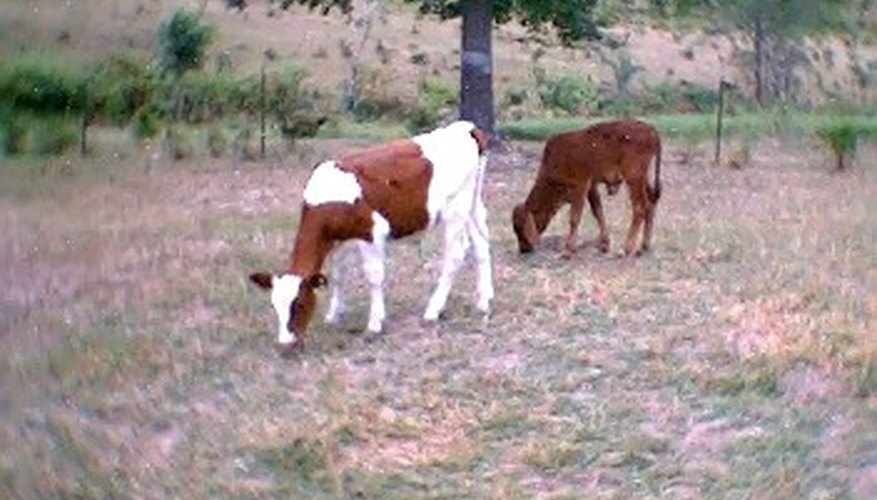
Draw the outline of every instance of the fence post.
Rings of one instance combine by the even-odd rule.
[[[87,129],[89,125],[88,110],[84,110],[81,121],[80,146],[80,157],[85,157],[87,153]]]
[[[266,75],[265,64],[263,63],[261,67],[260,94],[260,157],[264,160],[266,156]]]
[[[720,163],[721,155],[722,131],[724,108],[724,94],[725,90],[728,85],[723,78],[720,77],[718,93],[718,104],[716,128],[715,151],[714,163],[717,165]]]

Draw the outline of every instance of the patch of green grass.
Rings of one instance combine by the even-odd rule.
[[[762,436],[749,438],[724,448],[723,453],[732,467],[732,474],[719,481],[715,486],[715,491],[728,495],[741,494],[745,492],[760,491],[773,494],[777,497],[800,497],[806,494],[813,467],[817,466],[818,460],[814,455],[814,445],[811,438],[795,428],[789,429],[775,429]]]
[[[782,393],[779,384],[779,376],[775,369],[760,366],[742,367],[728,374],[715,376],[706,382],[707,389],[713,391],[722,396],[738,396],[747,392],[766,397],[777,397]]]
[[[877,360],[872,359],[867,361],[854,372],[853,379],[853,384],[856,394],[861,397],[871,397],[877,394]]]
[[[59,343],[45,350],[35,357],[22,359],[13,365],[21,377],[25,378],[40,374],[47,373],[62,390],[70,391],[85,387],[108,388],[112,383],[114,378],[119,372],[135,363],[135,354],[134,343],[130,337],[129,327],[122,323],[121,316],[118,312],[108,312],[98,318],[92,326],[82,331],[68,329]]]
[[[496,437],[500,439],[510,439],[539,429],[539,423],[531,420],[525,412],[521,411],[506,411],[498,414],[484,420],[481,425],[480,430]]]
[[[877,139],[877,118],[868,115],[839,117],[835,115],[809,114],[793,112],[766,112],[762,113],[749,113],[727,116],[723,119],[723,135],[729,137],[741,135],[749,136],[756,135],[813,133],[840,119],[849,122],[862,137],[871,140]],[[701,114],[647,115],[639,118],[654,125],[666,138],[682,138],[689,140],[707,141],[713,138],[716,130],[716,114],[703,113]],[[498,127],[500,134],[507,139],[528,140],[543,140],[553,135],[586,127],[595,123],[610,118],[586,118],[532,119],[501,123]]]
[[[53,457],[56,461],[55,465],[65,474],[69,474],[69,480],[61,481],[54,485],[42,484],[41,488],[46,486],[59,488],[55,493],[64,496],[91,498],[125,496],[130,493],[125,474],[107,468],[100,460],[98,449],[92,444],[86,443],[80,429],[65,419],[49,417],[47,424],[47,430],[54,446]]]
[[[576,464],[581,461],[583,455],[581,446],[574,443],[545,441],[532,442],[529,447],[524,451],[523,459],[525,463],[543,473],[552,474],[556,473],[562,469]]]
[[[317,135],[318,138],[344,138],[373,141],[386,140],[405,137],[410,135],[403,124],[387,122],[366,122],[362,123],[344,120],[338,120],[327,123],[321,127]]]
[[[339,494],[341,489],[339,480],[330,460],[330,452],[326,444],[322,440],[300,437],[287,444],[256,450],[254,454],[257,462],[274,478],[278,491],[285,495],[301,495],[327,497],[331,497]]]

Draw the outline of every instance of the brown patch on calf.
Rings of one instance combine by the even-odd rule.
[[[412,234],[427,227],[429,223],[429,215],[427,209],[428,189],[433,173],[433,165],[423,156],[422,149],[414,142],[407,139],[371,148],[342,157],[339,161],[339,168],[354,174],[363,192],[364,203],[370,209],[379,213],[389,221],[392,238],[398,238]]]
[[[315,289],[320,288],[327,283],[326,277],[319,273],[308,276],[302,281],[299,287],[299,292],[297,297],[291,306],[293,310],[290,315],[288,329],[298,335],[297,343],[301,344],[304,338],[304,334],[316,308],[316,296]]]
[[[257,272],[250,274],[249,278],[251,282],[252,282],[264,290],[271,290],[273,286],[273,276],[269,273]]]
[[[553,136],[547,141],[537,178],[525,202],[513,211],[513,224],[521,252],[531,251],[550,221],[563,204],[570,203],[570,227],[565,246],[565,255],[575,251],[575,236],[586,198],[600,228],[599,245],[602,250],[608,250],[609,240],[597,184],[606,183],[609,194],[614,194],[622,181],[628,186],[633,215],[624,248],[624,254],[632,254],[641,226],[643,230],[642,252],[650,248],[655,206],[661,194],[660,174],[661,142],[657,130],[648,124],[633,119],[599,123],[585,129]],[[647,175],[651,159],[655,158],[655,185],[649,185]],[[527,214],[531,217],[537,233],[535,239],[527,223]]]

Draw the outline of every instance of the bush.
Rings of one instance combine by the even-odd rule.
[[[119,125],[128,123],[142,106],[146,104],[149,99],[152,86],[151,77],[145,61],[140,60],[133,55],[121,53],[113,55],[92,69],[86,79],[86,88],[90,111],[99,117],[103,117],[113,123]]]
[[[140,109],[134,117],[134,126],[133,130],[135,137],[141,140],[154,138],[159,132],[161,126],[158,111],[153,106],[147,106]]]
[[[73,119],[61,117],[52,117],[36,121],[33,125],[34,152],[41,155],[58,155],[67,151],[76,145],[79,139],[79,121]]]
[[[379,69],[364,67],[360,71],[358,96],[356,101],[346,104],[358,120],[365,121],[372,121],[384,118],[402,118],[406,113],[406,105],[398,95],[390,92],[389,78]]]
[[[680,87],[666,81],[647,88],[637,98],[644,113],[670,113],[677,112],[682,99]]]
[[[534,71],[534,77],[536,81],[538,94],[543,106],[548,109],[561,111],[567,115],[572,116],[577,115],[582,108],[593,108],[596,103],[598,96],[597,88],[588,80],[584,80],[578,77],[565,75],[558,77],[550,77],[544,69],[538,68]]]
[[[193,137],[191,131],[179,126],[173,126],[168,129],[167,138],[169,151],[173,160],[181,160],[193,157],[195,153],[195,149]]]
[[[457,95],[456,91],[439,80],[431,79],[425,79],[420,83],[419,94],[419,105],[409,112],[404,120],[406,129],[413,133],[420,133],[433,128],[448,115],[457,101]]]
[[[229,139],[228,135],[222,126],[217,125],[209,129],[207,141],[208,141],[208,148],[212,157],[217,158],[224,156],[228,150],[229,144]]]
[[[319,114],[318,109],[320,105],[321,96],[318,91],[306,89],[303,83],[307,76],[307,70],[303,67],[295,64],[288,66],[278,73],[272,76],[267,98],[268,109],[273,112],[275,120],[285,127],[291,126],[300,120],[302,116]]]
[[[201,68],[204,62],[207,48],[213,36],[213,31],[211,27],[201,22],[200,16],[194,12],[178,8],[170,19],[161,25],[158,33],[161,67],[165,70],[179,76],[190,70]]]
[[[694,111],[701,113],[714,111],[718,105],[718,95],[717,91],[711,88],[700,85],[692,84],[682,85],[682,90],[681,94],[684,100],[692,107]]]
[[[19,117],[13,117],[4,124],[4,136],[3,147],[7,155],[17,155],[24,154],[28,148],[29,132],[24,120]]]
[[[19,113],[12,115],[0,114],[0,136],[2,140],[0,147],[6,155],[22,155],[26,154],[49,155],[56,155],[66,152],[78,143],[80,129],[78,120],[60,115],[51,115],[40,117],[27,113]]]
[[[818,129],[817,133],[827,144],[835,155],[837,170],[844,170],[848,164],[847,159],[855,155],[858,148],[858,138],[860,131],[852,124],[846,121],[840,121],[827,124]]]
[[[244,126],[238,133],[234,140],[234,149],[236,153],[242,160],[249,161],[254,161],[260,158],[260,148],[256,140],[257,135],[252,127],[248,126]]]
[[[9,106],[16,111],[29,111],[41,114],[54,114],[82,110],[84,102],[84,81],[79,73],[57,59],[41,54],[32,53],[16,57],[0,65],[0,103]]]

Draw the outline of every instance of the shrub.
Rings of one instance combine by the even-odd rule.
[[[167,138],[169,151],[173,160],[181,160],[193,157],[195,153],[195,149],[193,137],[191,131],[183,127],[177,126],[173,126],[168,129]]]
[[[219,125],[210,128],[208,132],[208,147],[211,157],[218,158],[224,156],[228,150],[229,144],[229,139],[228,135],[223,127]]]
[[[528,89],[520,87],[516,87],[508,90],[505,94],[503,101],[505,106],[518,106],[524,104],[528,100],[530,95]]]
[[[638,100],[641,104],[643,111],[647,113],[672,113],[677,111],[682,99],[680,88],[670,82],[664,81],[646,89],[638,96]]]
[[[73,119],[62,117],[50,117],[36,121],[33,125],[34,152],[41,155],[56,155],[64,153],[76,145],[79,139],[79,134],[78,121]]]
[[[858,142],[859,130],[851,123],[844,121],[830,123],[821,127],[817,133],[827,144],[835,155],[837,170],[844,170],[848,164],[847,159],[855,155],[858,147]]]
[[[233,146],[236,153],[240,158],[246,161],[254,161],[258,159],[260,155],[260,149],[255,140],[257,135],[251,126],[244,126],[236,135]]]
[[[43,114],[54,114],[74,111],[82,109],[84,101],[84,87],[81,75],[59,60],[43,54],[32,53],[16,57],[0,65],[0,104],[5,104],[17,111],[30,111]]]
[[[307,76],[307,70],[302,66],[294,64],[286,67],[278,73],[272,76],[267,98],[268,109],[273,112],[275,120],[280,123],[282,127],[289,127],[300,120],[302,116],[311,115],[319,115],[318,108],[320,107],[321,95],[318,91],[305,88],[304,81]]]
[[[147,103],[152,87],[151,76],[145,62],[130,54],[120,53],[111,56],[94,67],[85,79],[88,96],[88,102],[91,112],[98,116],[103,117],[116,124],[128,123],[132,119],[139,109]]]
[[[28,148],[29,131],[23,119],[19,117],[13,117],[4,124],[4,140],[3,147],[7,155],[19,155],[25,153]]]
[[[561,111],[570,116],[577,114],[582,107],[592,108],[596,102],[598,95],[597,88],[588,80],[584,80],[578,77],[566,75],[558,77],[550,77],[544,69],[538,68],[534,71],[538,94],[543,106],[548,109]]]
[[[205,58],[205,53],[213,35],[213,31],[211,27],[201,22],[200,18],[196,13],[183,9],[177,9],[171,18],[160,26],[158,35],[161,67],[165,70],[179,76],[190,70],[202,68]]]
[[[402,118],[406,112],[406,105],[399,96],[390,92],[389,78],[380,69],[364,67],[361,68],[358,82],[359,88],[356,102],[349,103],[350,109],[358,120],[369,121],[385,118]]]
[[[456,91],[439,80],[427,78],[421,81],[419,89],[419,105],[409,112],[405,120],[406,129],[413,133],[419,133],[435,127],[439,122],[445,118],[457,101]]]
[[[714,111],[718,105],[718,95],[717,91],[711,88],[695,84],[682,85],[682,90],[681,95],[690,106],[697,112],[701,113]]]
[[[177,103],[175,113],[178,119],[190,123],[202,123],[222,118],[231,110],[236,83],[225,73],[211,74],[199,72],[190,72],[180,78],[176,86]]]
[[[154,138],[160,132],[160,121],[158,112],[154,106],[147,106],[140,109],[134,117],[134,126],[133,130],[135,137],[141,140]]]

